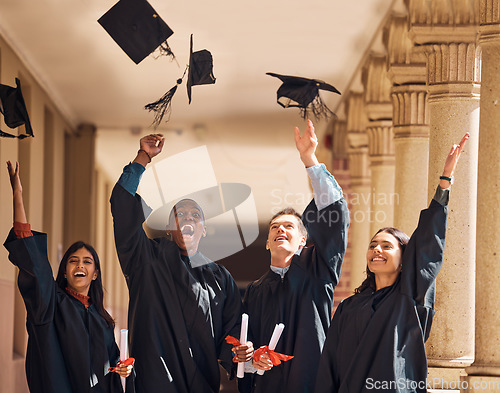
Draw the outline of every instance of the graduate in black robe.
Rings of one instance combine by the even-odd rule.
[[[100,263],[95,250],[89,245],[82,242],[77,242],[70,246],[63,257],[55,281],[52,273],[52,269],[47,256],[47,234],[31,231],[27,222],[22,197],[22,189],[19,177],[19,164],[13,167],[9,161],[7,164],[13,190],[14,212],[14,227],[10,232],[4,245],[9,252],[9,260],[19,268],[18,285],[27,309],[27,320],[28,342],[26,360],[26,375],[30,393],[123,393],[120,376],[129,376],[133,366],[120,366],[116,369],[120,374],[109,372],[108,367],[116,365],[119,359],[119,351],[114,338],[114,322],[103,306],[103,294]]]
[[[142,225],[146,218],[143,209],[143,200],[136,192],[141,176],[150,160],[162,151],[164,139],[160,134],[152,134],[140,139],[140,149],[133,163],[126,166],[112,193],[111,201],[116,247],[121,266],[129,289],[129,327],[130,353],[136,360],[136,391],[140,393],[205,393],[218,392],[220,388],[220,372],[218,360],[229,373],[234,374],[235,365],[232,361],[231,346],[224,341],[227,334],[236,335],[239,330],[241,315],[241,297],[235,281],[225,268],[209,260],[198,251],[198,244],[205,231],[203,211],[193,200],[182,200],[176,204],[175,213],[170,214],[170,221],[175,218],[177,230],[168,231],[173,240],[165,238],[148,239]],[[169,223],[169,217],[165,217],[165,229]]]
[[[256,369],[267,370],[263,375],[247,373],[244,379],[239,381],[240,392],[304,393],[312,391],[321,352],[332,315],[334,300],[334,289],[340,278],[341,268],[347,244],[347,233],[349,222],[348,208],[339,186],[323,164],[319,164],[315,154],[317,141],[312,122],[309,122],[302,138],[297,127],[295,131],[296,146],[313,185],[314,197],[301,216],[290,207],[277,213],[270,221],[267,245],[271,255],[271,267],[262,277],[248,286],[243,302],[245,311],[249,316],[249,339],[256,348],[267,345],[276,324],[283,323],[285,327],[275,351],[295,357],[271,368],[272,364],[265,358],[252,364]],[[247,371],[254,371],[251,367],[247,366]],[[306,247],[307,235],[310,239]]]
[[[448,212],[449,187],[459,156],[468,137],[467,133],[458,146],[454,144],[447,158],[437,191],[429,207],[421,212],[418,227],[410,238],[400,230],[390,227],[379,230],[370,242],[367,254],[367,278],[351,297],[344,300],[336,310],[327,338],[321,359],[316,382],[315,393],[354,393],[380,391],[389,392],[426,392],[427,364],[425,342],[429,336],[434,312],[436,277],[442,265]]]

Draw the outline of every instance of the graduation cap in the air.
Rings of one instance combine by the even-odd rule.
[[[16,77],[16,88],[6,85],[0,84],[0,111],[3,115],[5,124],[12,129],[20,126],[24,124],[25,126],[25,134],[18,135],[17,138],[23,139],[29,136],[34,136],[24,99],[21,90],[21,85],[19,79]],[[14,135],[0,131],[0,136],[5,137],[15,138],[17,137]]]
[[[191,90],[192,86],[207,84],[214,84],[216,80],[213,74],[213,59],[211,53],[205,49],[199,51],[193,52],[193,36],[191,33],[190,44],[190,54],[189,63],[186,68],[182,77],[178,79],[175,86],[170,89],[167,93],[158,100],[152,103],[145,105],[145,109],[155,112],[155,118],[153,123],[156,128],[161,122],[165,114],[168,114],[167,122],[169,118],[171,107],[171,101],[179,85],[181,84],[186,72],[188,73],[187,88],[189,103],[191,103]]]
[[[296,107],[300,108],[302,117],[306,119],[310,110],[317,119],[323,117],[327,118],[335,115],[323,102],[319,94],[319,90],[325,90],[341,94],[335,87],[321,80],[304,78],[302,77],[281,75],[269,72],[265,74],[278,78],[283,82],[277,91],[277,100],[278,104],[285,108],[292,107]]]
[[[174,33],[148,2],[147,0],[119,0],[116,4],[103,15],[98,21],[113,39],[134,62],[138,64],[146,57],[158,48],[160,49],[160,53],[175,58],[166,40]]]

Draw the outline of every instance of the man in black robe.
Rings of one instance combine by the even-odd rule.
[[[276,324],[283,323],[285,327],[276,348],[276,352],[295,356],[290,360],[272,368],[271,363],[265,358],[246,365],[247,373],[244,379],[239,381],[240,392],[278,392],[295,393],[312,391],[320,356],[331,319],[334,301],[334,289],[339,280],[341,267],[347,244],[347,231],[349,223],[349,213],[342,191],[334,178],[316,158],[315,151],[318,143],[312,122],[308,121],[307,129],[301,138],[299,129],[295,129],[296,148],[312,182],[314,197],[302,215],[302,221],[293,209],[286,209],[276,215],[270,222],[267,246],[271,255],[271,266],[269,271],[248,287],[243,302],[245,312],[249,314],[249,338],[256,348],[268,344]],[[255,373],[256,369],[266,370],[262,376]],[[309,246],[305,245],[309,234]]]
[[[237,335],[241,316],[241,299],[237,286],[229,272],[222,266],[217,265],[198,252],[199,241],[205,234],[204,216],[200,207],[193,200],[183,200],[176,205],[169,221],[176,219],[175,230],[169,231],[173,239],[160,238],[152,240],[147,237],[142,227],[145,217],[142,198],[136,193],[140,178],[151,158],[162,152],[164,140],[160,134],[152,134],[141,139],[140,148],[134,161],[125,167],[123,173],[113,190],[111,198],[111,209],[114,221],[115,242],[119,259],[129,290],[129,309],[130,353],[136,360],[136,392],[141,393],[169,392],[182,393],[203,393],[218,392],[220,387],[220,375],[218,359],[228,372],[233,371],[231,346],[224,341],[227,335]],[[170,218],[166,217],[165,228]]]

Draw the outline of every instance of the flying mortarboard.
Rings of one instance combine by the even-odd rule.
[[[168,114],[167,122],[170,116],[171,106],[171,101],[177,89],[177,86],[181,84],[186,72],[188,72],[187,91],[189,102],[191,104],[191,90],[192,86],[207,84],[214,84],[216,80],[213,74],[213,59],[211,53],[205,49],[199,51],[193,52],[193,36],[191,33],[190,44],[190,54],[189,63],[184,72],[183,76],[177,80],[176,85],[170,89],[167,93],[158,100],[145,106],[145,109],[156,112],[154,122],[155,129],[161,122],[165,114]]]
[[[300,108],[302,117],[306,119],[310,110],[317,119],[323,117],[327,118],[335,115],[323,102],[319,94],[319,90],[325,90],[341,94],[335,87],[323,81],[315,79],[310,79],[301,77],[281,75],[269,72],[265,74],[278,78],[283,82],[277,91],[277,101],[283,108],[294,107]]]
[[[160,53],[176,59],[166,40],[174,33],[148,2],[147,0],[119,0],[116,4],[103,15],[98,21],[113,39],[134,62],[138,64],[146,57],[160,47]]]
[[[25,134],[18,135],[17,138],[23,139],[29,136],[34,137],[27,110],[23,96],[22,96],[20,80],[16,78],[16,88],[6,85],[0,84],[0,111],[3,115],[5,124],[12,129],[24,124],[25,126]],[[0,136],[5,137],[15,138],[17,137],[14,135],[0,131]]]

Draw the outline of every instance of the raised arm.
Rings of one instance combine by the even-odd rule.
[[[342,190],[335,179],[328,171],[324,165],[319,163],[315,154],[318,143],[313,124],[310,119],[302,137],[299,129],[295,127],[295,143],[301,159],[305,166],[312,185],[315,200],[309,204],[302,215],[302,219],[307,230],[310,241],[314,243],[317,256],[314,260],[318,263],[310,267],[317,269],[315,275],[319,278],[330,281],[336,285],[339,279],[341,267],[347,244],[347,232],[349,224],[349,214],[346,202],[343,196]]]
[[[161,152],[164,144],[164,137],[160,134],[150,134],[140,139],[140,147],[133,162],[125,166],[123,172],[113,190],[110,200],[114,226],[115,242],[121,266],[126,276],[131,275],[143,262],[151,251],[150,242],[143,230],[142,224],[149,213],[144,211],[146,205],[140,196],[136,194],[139,183],[146,166],[153,158]]]
[[[53,317],[53,304],[55,296],[55,284],[51,268],[47,257],[46,234],[32,233],[27,222],[22,193],[22,187],[19,175],[20,167],[18,163],[14,165],[8,160],[7,167],[13,194],[13,213],[14,227],[9,234],[4,244],[9,253],[9,260],[19,268],[18,285],[24,300],[29,319],[32,323],[41,324],[48,323]]]
[[[13,222],[18,222],[23,224],[27,223],[27,220],[23,200],[22,187],[19,175],[19,163],[16,161],[15,166],[9,161],[7,161],[7,166],[11,184],[13,195]]]
[[[453,178],[454,173],[458,160],[467,140],[468,140],[470,134],[466,133],[458,145],[453,145],[447,157],[446,158],[442,174],[440,181],[439,186],[443,189],[449,188],[451,184],[451,180],[447,180]]]
[[[448,212],[447,205],[451,181],[441,178],[439,186],[429,207],[421,212],[417,228],[412,235],[403,255],[402,282],[402,291],[412,297],[418,305],[432,308],[434,304],[435,292],[435,280],[442,266],[445,242],[447,219]],[[461,153],[469,136],[467,132],[458,145],[453,145],[445,160],[442,177],[452,178]]]

